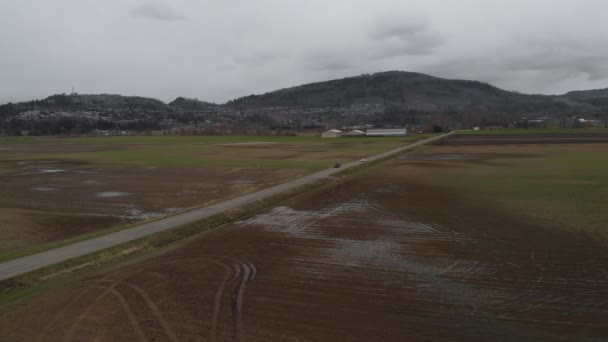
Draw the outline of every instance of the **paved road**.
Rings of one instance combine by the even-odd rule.
[[[342,165],[339,169],[333,168],[324,170],[265,189],[187,212],[98,237],[5,262],[0,264],[0,281],[87,254],[125,243],[159,232],[207,218],[213,215],[267,198],[332,175],[341,171],[360,165],[360,160]],[[404,152],[415,147],[434,142],[453,133],[447,134],[417,142],[370,157],[365,159],[370,162]]]

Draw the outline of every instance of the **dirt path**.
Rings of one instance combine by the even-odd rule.
[[[204,219],[219,213],[246,205],[251,203],[298,187],[332,175],[347,169],[360,165],[359,161],[343,164],[340,169],[333,168],[324,170],[268,188],[202,208],[137,226],[102,236],[36,254],[16,259],[0,264],[0,280],[6,279],[38,269],[104,249],[125,243],[159,232]],[[451,133],[428,139],[395,149],[371,157],[365,158],[370,162],[401,153],[412,148],[437,141],[451,134]]]

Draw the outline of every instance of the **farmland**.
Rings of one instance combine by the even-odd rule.
[[[608,202],[608,165],[605,156],[608,144],[460,144],[456,135],[439,145],[427,147],[403,155],[333,186],[301,195],[257,215],[215,229],[156,254],[104,269],[11,303],[0,309],[0,339],[7,340],[168,340],[251,341],[274,340],[294,341],[509,340],[599,340],[608,336],[608,281],[606,247],[608,215],[601,204]]]
[[[345,139],[329,140],[312,137],[148,136],[141,137],[61,138],[1,138],[0,145],[0,223],[3,233],[0,239],[0,255],[8,256],[48,245],[101,233],[233,197],[331,166],[336,161],[350,161],[401,145],[406,141],[425,137],[366,139]]]
[[[608,134],[608,128],[600,127],[591,127],[587,128],[518,128],[492,129],[470,130],[463,130],[456,133],[460,135],[486,135],[490,134],[492,135],[515,134],[523,135],[532,134]]]

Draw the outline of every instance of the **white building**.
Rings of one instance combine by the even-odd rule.
[[[366,136],[371,137],[388,137],[407,136],[407,130],[404,128],[398,128],[396,129],[368,129],[366,133]]]
[[[354,130],[347,132],[341,135],[344,137],[361,137],[365,136],[365,132],[364,132],[360,130]]]
[[[341,137],[343,132],[339,130],[335,129],[332,129],[321,133],[321,137],[324,138],[336,138]]]

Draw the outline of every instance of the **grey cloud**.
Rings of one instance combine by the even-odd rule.
[[[508,55],[508,51],[499,51],[500,57],[485,58],[479,57],[466,57],[446,59],[438,63],[432,63],[420,67],[420,71],[443,76],[449,78],[480,80],[508,90],[514,90],[522,92],[539,93],[538,89],[544,89],[543,93],[563,93],[581,86],[585,79],[595,85],[586,88],[603,88],[607,86],[608,74],[608,61],[602,56],[577,56],[565,53],[557,56],[551,56],[541,52],[530,53],[525,56]],[[522,80],[527,80],[523,84]]]
[[[224,64],[216,67],[216,70],[221,71],[232,71],[237,69],[237,66],[234,64]]]
[[[526,49],[527,53],[522,56],[508,57],[504,57],[504,63],[507,70],[514,71],[534,71],[552,73],[559,78],[578,77],[583,76],[590,80],[600,80],[608,78],[608,50],[602,46],[597,46],[589,45],[588,47],[582,46],[580,41],[569,42],[565,40],[554,42],[537,42]]]
[[[168,21],[183,21],[187,20],[186,16],[178,12],[174,9],[168,5],[159,2],[153,1],[147,1],[134,8],[130,12],[132,16],[150,19]]]
[[[515,71],[534,71],[552,73],[563,79],[570,77],[584,76],[590,80],[600,80],[608,78],[608,59],[601,57],[575,57],[569,58],[547,60],[544,62],[530,58],[530,60],[519,60],[509,62],[508,70]]]
[[[237,55],[234,59],[234,64],[239,65],[253,67],[258,67],[266,65],[275,61],[281,57],[279,52],[265,51],[263,52],[252,52],[245,54]]]
[[[375,24],[370,33],[370,36],[375,40],[382,40],[392,38],[398,38],[405,41],[414,35],[425,32],[428,32],[430,28],[430,23],[426,19],[418,17],[403,17],[396,15],[389,16],[383,16],[376,19],[374,23]]]
[[[352,69],[353,65],[349,63],[345,62],[341,62],[335,61],[337,62],[333,62],[321,63],[317,65],[313,66],[313,69],[319,71],[328,71],[345,70]]]
[[[443,40],[440,36],[429,33],[424,34],[417,34],[412,36],[407,39],[401,37],[398,39],[383,40],[375,47],[371,55],[372,59],[383,59],[410,55],[419,56],[432,54],[436,49],[443,45]]]
[[[398,12],[377,16],[374,21],[369,34],[374,42],[373,52],[371,55],[372,59],[381,59],[412,55],[427,55],[433,53],[436,49],[442,45],[444,41],[440,34],[433,31],[430,21],[424,13],[401,13]]]
[[[454,1],[436,0],[306,0],[221,1],[205,0],[55,0],[51,3],[37,0],[8,1],[0,12],[0,46],[5,47],[0,55],[0,102],[41,98],[57,92],[69,92],[73,84],[79,92],[106,92],[143,95],[169,100],[177,96],[194,97],[211,101],[222,102],[238,96],[327,79],[388,70],[418,71],[441,77],[475,79],[520,92],[557,93],[579,88],[604,88],[608,86],[608,46],[608,22],[604,18],[608,8],[608,2],[596,0],[515,0],[503,1],[469,0]],[[134,17],[147,22],[135,22]]]

